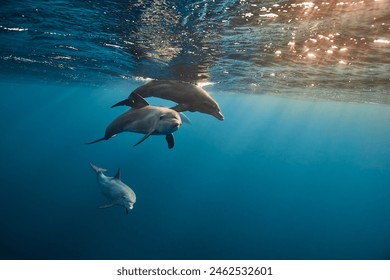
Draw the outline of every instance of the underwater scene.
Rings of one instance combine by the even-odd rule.
[[[160,0],[150,1],[2,0],[0,6],[0,125],[1,129],[0,196],[0,260],[76,259],[205,260],[265,259],[280,260],[390,260],[390,0],[338,1],[280,1],[240,0],[190,1]]]

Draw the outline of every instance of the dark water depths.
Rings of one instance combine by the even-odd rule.
[[[2,132],[0,143],[0,259],[390,259],[390,5],[388,1],[207,1],[0,1],[0,125]],[[92,145],[83,144],[103,136],[105,127],[126,108],[109,108],[143,83],[145,78],[174,79],[202,83],[218,102],[225,117],[224,122],[200,113],[187,113],[193,125],[183,125],[175,134],[176,146],[171,150],[167,150],[164,137],[152,136],[137,147],[132,147],[143,135],[124,133],[112,139]],[[123,180],[137,193],[137,202],[128,216],[122,208],[97,209],[106,202],[98,190],[95,175],[89,166],[90,162],[108,169],[107,175],[113,176],[120,166]],[[152,98],[151,104],[159,105],[161,101]]]

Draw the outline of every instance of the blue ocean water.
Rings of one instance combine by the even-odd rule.
[[[0,48],[0,125],[2,129],[0,173],[0,259],[390,259],[390,113],[389,104],[390,66],[389,1],[334,2],[258,1],[65,1],[45,1],[3,1],[1,5]],[[175,134],[175,148],[168,150],[163,136],[152,136],[138,146],[132,147],[143,135],[125,132],[110,140],[90,145],[84,143],[103,136],[106,126],[127,108],[109,108],[151,78],[184,80],[200,83],[218,102],[225,117],[222,122],[206,114],[186,112],[193,125],[184,124]],[[112,176],[121,168],[122,178],[137,194],[137,202],[128,216],[121,207],[98,209],[106,201],[99,191],[90,162],[108,169],[106,174]],[[162,100],[150,99],[154,105],[165,104]]]

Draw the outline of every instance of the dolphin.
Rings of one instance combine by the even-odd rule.
[[[174,138],[172,133],[179,129],[182,123],[182,119],[177,111],[168,108],[157,106],[150,106],[141,96],[134,96],[137,106],[129,110],[118,117],[106,128],[105,135],[104,137],[88,143],[86,144],[92,144],[103,140],[107,140],[119,133],[126,131],[144,134],[146,135],[133,146],[137,146],[151,135],[166,135],[166,140],[168,144],[168,148],[170,149],[174,147]]]
[[[136,195],[132,189],[121,181],[120,176],[120,168],[114,177],[109,177],[104,175],[103,172],[107,171],[106,169],[100,168],[90,162],[90,165],[95,172],[96,172],[97,176],[98,183],[101,188],[102,193],[108,200],[108,204],[100,206],[99,208],[106,208],[111,207],[116,205],[123,206],[126,210],[127,215],[132,208],[136,202]]]
[[[121,101],[115,104],[110,108],[125,105],[132,107],[137,105],[137,100],[134,96],[138,95],[144,98],[151,97],[156,97],[166,99],[177,103],[179,104],[171,108],[172,109],[178,112],[188,111],[195,112],[195,111],[211,115],[220,120],[224,119],[219,106],[215,100],[202,88],[191,83],[171,80],[154,80],[139,87],[132,92],[127,99]]]

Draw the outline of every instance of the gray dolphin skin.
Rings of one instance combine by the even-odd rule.
[[[106,129],[105,136],[97,140],[87,143],[88,144],[92,144],[103,140],[107,140],[119,133],[126,131],[145,134],[145,136],[133,146],[135,146],[141,143],[151,135],[166,135],[166,140],[168,144],[168,148],[170,149],[174,147],[174,138],[172,133],[179,129],[182,123],[181,117],[177,111],[163,107],[149,105],[143,98],[138,96],[137,98],[137,108],[132,108],[115,119]]]
[[[125,208],[128,215],[129,210],[133,209],[133,207],[136,202],[136,195],[132,189],[121,181],[120,174],[120,168],[117,173],[114,177],[108,177],[102,173],[108,170],[98,167],[90,162],[91,168],[96,172],[97,176],[97,180],[100,187],[102,194],[108,199],[108,204],[100,206],[99,208],[106,208],[111,207],[116,205],[121,206]]]
[[[114,107],[124,105],[132,107],[138,107],[137,101],[138,99],[133,97],[138,95],[144,98],[151,97],[155,97],[170,100],[179,104],[170,109],[172,109],[178,112],[188,111],[195,112],[195,111],[211,115],[220,120],[224,119],[219,106],[215,100],[202,88],[193,84],[187,82],[168,80],[154,80],[139,87],[132,92],[127,99],[121,101],[110,107]]]

